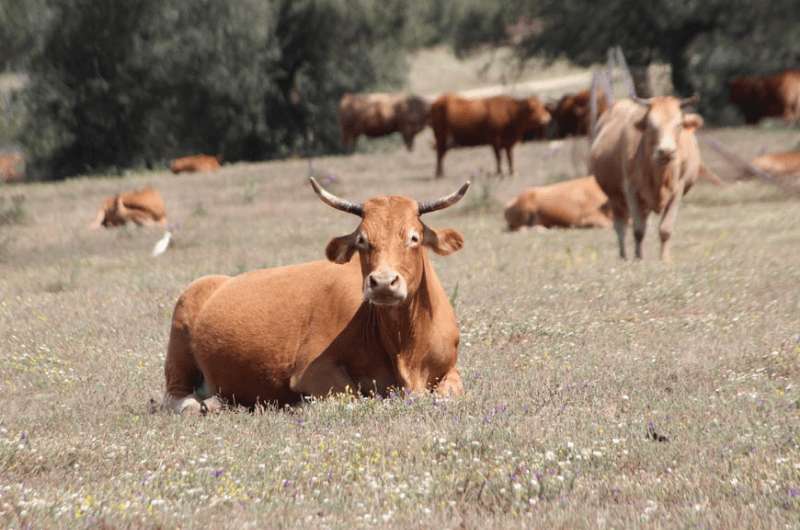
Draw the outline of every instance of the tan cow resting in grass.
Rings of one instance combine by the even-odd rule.
[[[610,208],[607,197],[600,188],[593,175],[545,186],[528,188],[506,205],[505,217],[509,230],[514,231],[522,227],[541,226],[545,227],[608,228],[612,225]]]
[[[642,244],[650,212],[660,213],[661,260],[670,261],[670,241],[681,198],[697,180],[701,171],[701,159],[695,132],[704,122],[698,114],[684,113],[683,108],[696,102],[696,97],[683,100],[672,97],[656,97],[646,100],[619,100],[599,119],[597,134],[592,144],[590,166],[600,186],[609,198],[614,217],[614,226],[618,237],[620,257],[626,258],[625,234],[629,216],[633,218],[636,258],[642,258]]]
[[[778,153],[767,154],[754,158],[750,163],[756,168],[778,177],[800,177],[800,151],[790,151]]]
[[[198,155],[187,156],[175,159],[170,162],[170,170],[175,174],[186,172],[190,173],[197,172],[211,172],[219,170],[221,166],[219,157],[209,155],[202,154]]]
[[[99,210],[95,219],[90,226],[93,230],[102,227],[112,227],[124,225],[131,222],[141,226],[157,225],[167,227],[167,221],[165,205],[159,192],[150,186],[139,189],[122,193],[105,199],[103,205]]]
[[[175,412],[198,412],[220,408],[220,398],[250,407],[258,403],[293,404],[305,396],[323,397],[331,393],[385,393],[389,387],[402,387],[413,392],[432,390],[441,395],[461,395],[464,389],[456,365],[459,334],[454,311],[428,257],[428,249],[445,256],[463,248],[463,236],[453,229],[434,230],[425,225],[419,216],[454,205],[467,191],[469,182],[451,195],[428,203],[399,196],[379,196],[359,205],[339,198],[322,189],[312,177],[311,183],[323,203],[361,218],[354,232],[331,240],[326,247],[327,260],[254,271],[237,276],[207,276],[194,281],[179,298],[174,311],[165,366],[166,391],[162,407]]]

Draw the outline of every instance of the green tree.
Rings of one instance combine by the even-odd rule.
[[[408,10],[403,1],[357,0],[240,0],[233,2],[207,0],[51,0],[54,17],[41,49],[31,60],[31,83],[24,96],[29,118],[22,139],[40,172],[49,177],[159,163],[172,156],[199,151],[222,155],[228,160],[253,160],[296,154],[339,150],[336,111],[342,92],[402,86],[406,68],[404,56]]]

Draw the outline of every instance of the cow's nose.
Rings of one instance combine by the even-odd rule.
[[[392,272],[374,272],[369,275],[369,287],[372,289],[384,289],[391,290],[397,287],[399,283],[399,274]]]
[[[675,155],[676,149],[669,147],[659,147],[656,152],[657,155],[660,160],[671,160]]]
[[[381,305],[390,305],[401,302],[406,296],[406,290],[405,283],[399,274],[394,271],[376,271],[369,274],[367,278],[365,293],[365,297],[372,302]]]

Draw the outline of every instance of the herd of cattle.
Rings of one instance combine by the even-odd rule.
[[[208,275],[190,284],[176,302],[165,363],[166,388],[162,408],[178,413],[204,413],[220,409],[225,401],[251,407],[259,403],[291,404],[308,396],[321,397],[332,393],[385,394],[395,387],[411,392],[432,391],[441,396],[457,396],[464,392],[457,365],[459,334],[455,314],[428,256],[428,250],[446,256],[461,249],[465,240],[457,230],[431,228],[422,221],[422,215],[452,206],[467,193],[469,181],[451,195],[425,202],[401,196],[379,196],[357,204],[331,194],[311,178],[312,188],[324,204],[360,218],[354,232],[331,239],[325,250],[327,260],[245,273],[237,276]],[[410,151],[416,135],[427,126],[432,127],[437,157],[435,177],[442,177],[445,152],[454,147],[484,145],[492,146],[499,174],[504,150],[509,172],[513,173],[513,145],[528,138],[590,135],[590,175],[547,186],[527,188],[505,206],[505,222],[511,231],[530,226],[615,228],[621,258],[627,258],[626,231],[632,226],[636,258],[641,258],[649,213],[660,214],[661,260],[671,260],[670,240],[682,198],[701,177],[720,182],[702,160],[696,132],[703,124],[703,117],[686,109],[697,103],[697,97],[682,99],[670,96],[613,100],[613,95],[586,90],[546,105],[535,97],[516,99],[504,95],[472,100],[448,93],[433,100],[399,94],[344,95],[339,106],[342,143],[351,148],[360,135],[372,137],[399,132]],[[731,99],[743,109],[748,120],[777,115],[789,120],[800,120],[800,72],[787,72],[779,76],[735,79],[731,84]],[[130,223],[167,227],[166,207],[158,189],[147,187],[106,198],[90,227],[114,227]],[[752,167],[776,176],[800,175],[800,151],[760,156],[751,162]],[[172,173],[214,171],[220,168],[219,156],[195,155],[171,161]],[[20,160],[0,157],[0,171],[16,168]]]

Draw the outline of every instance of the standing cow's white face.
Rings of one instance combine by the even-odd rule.
[[[640,104],[647,107],[647,111],[644,117],[636,126],[643,132],[645,147],[655,163],[659,165],[666,165],[677,158],[680,136],[685,130],[692,131],[702,126],[703,121],[700,115],[682,112],[683,107],[695,103],[697,98],[691,98],[683,100],[668,96],[666,97],[657,97],[646,100],[635,100]]]
[[[424,246],[441,255],[448,255],[462,248],[464,238],[458,231],[451,229],[432,230],[420,220],[420,214],[447,207],[460,200],[468,187],[468,183],[453,195],[428,203],[419,204],[412,199],[400,196],[388,196],[373,198],[359,206],[335,197],[323,190],[312,180],[312,184],[325,202],[339,209],[361,216],[362,220],[356,230],[350,234],[332,239],[326,247],[326,255],[330,261],[342,264],[350,261],[354,253],[358,251],[363,275],[363,291],[365,301],[380,306],[390,306],[402,304],[414,296],[422,281],[424,270]]]

